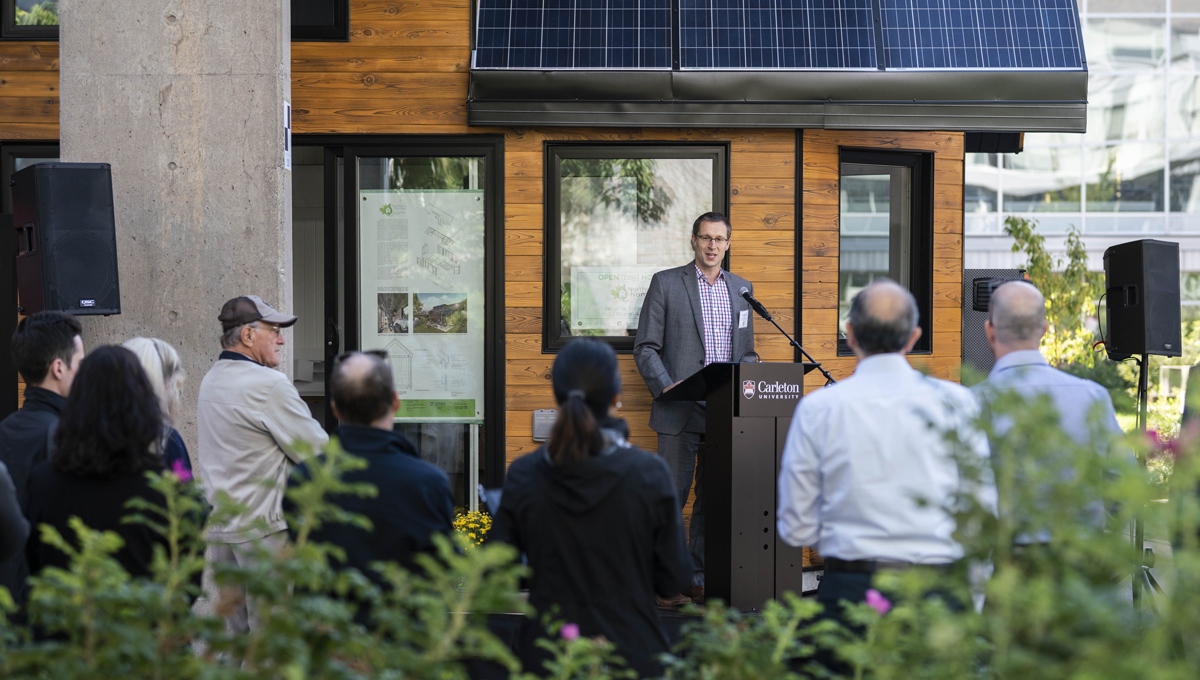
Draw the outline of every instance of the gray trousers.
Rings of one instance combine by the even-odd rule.
[[[225,585],[220,588],[217,610],[223,612],[227,631],[231,633],[245,633],[259,628],[259,611],[253,599],[249,598],[241,586]],[[211,543],[209,549],[209,558],[214,563],[233,563],[243,566],[252,564],[254,560],[253,552],[262,547],[274,554],[287,542],[287,531],[281,531],[249,542],[237,544]]]
[[[704,432],[685,431],[677,435],[658,434],[658,453],[666,462],[674,477],[676,493],[681,510],[685,505],[695,480],[695,500],[693,506],[689,531],[689,549],[692,557],[694,573],[693,578],[693,585],[704,586],[704,538],[703,489],[704,456],[699,454],[699,448],[704,439]]]

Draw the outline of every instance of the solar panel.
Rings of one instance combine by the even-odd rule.
[[[885,66],[890,69],[1081,69],[1083,64],[1078,19],[1073,0],[880,0]]]
[[[877,68],[870,0],[680,0],[680,66],[687,69],[736,69]]]
[[[671,65],[671,0],[480,0],[478,7],[475,60],[474,68],[491,69],[669,69]]]
[[[886,69],[1082,69],[1083,63],[1080,28],[1073,0],[877,0]],[[680,68],[687,69],[875,69],[878,65],[871,0],[678,0]],[[672,0],[479,0],[474,69],[668,69],[672,67]]]

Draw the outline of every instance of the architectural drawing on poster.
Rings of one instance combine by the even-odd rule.
[[[457,244],[457,241],[443,233],[431,227],[427,227],[424,234],[434,236],[442,241],[444,245],[448,246]],[[444,223],[442,226],[446,226]]]
[[[413,353],[397,339],[394,339],[384,348],[388,356],[388,361],[392,369],[395,388],[399,391],[406,391],[413,388]]]

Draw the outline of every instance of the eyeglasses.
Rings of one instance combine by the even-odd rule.
[[[723,237],[697,236],[697,239],[706,246],[710,243],[715,243],[719,246],[723,246],[731,241],[731,239]]]
[[[281,333],[281,327],[277,325],[266,325],[268,326],[251,325],[251,328],[261,330],[267,330],[272,332],[275,337],[279,337]]]
[[[355,350],[343,352],[335,356],[332,361],[332,365],[335,367],[348,358],[356,354],[363,354],[373,356],[385,361],[389,358],[386,350],[378,349],[371,349],[369,350]]]

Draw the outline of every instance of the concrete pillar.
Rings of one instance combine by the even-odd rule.
[[[220,326],[216,318],[225,299],[254,292],[283,311],[292,309],[291,176],[284,168],[283,103],[290,100],[290,6],[288,0],[68,0],[61,3],[60,107],[62,160],[66,162],[106,162],[112,165],[122,307],[122,315],[84,320],[85,342],[89,348],[142,335],[167,339],[180,353],[189,374],[179,428],[194,456],[196,445],[196,399],[199,383],[219,353]],[[291,354],[286,347],[281,368],[291,374]]]

